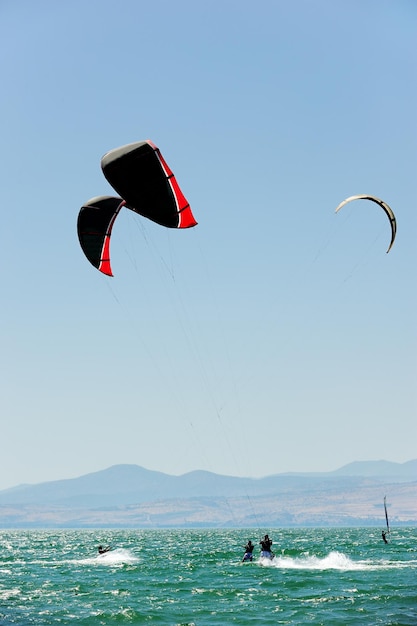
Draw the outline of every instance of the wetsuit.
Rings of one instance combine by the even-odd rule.
[[[247,542],[249,543],[245,546],[245,553],[243,559],[243,561],[252,561],[253,557],[252,553],[254,548],[254,546],[251,542]]]
[[[271,553],[272,540],[270,540],[268,536],[265,536],[265,538],[259,542],[262,548],[261,555],[261,557],[266,558],[272,558],[273,556],[272,551]]]

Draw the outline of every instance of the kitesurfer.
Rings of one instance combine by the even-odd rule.
[[[261,553],[261,557],[265,558],[269,558],[272,559],[274,555],[271,550],[271,547],[273,542],[272,541],[267,534],[266,534],[263,539],[260,540],[260,544],[262,548]]]
[[[110,546],[104,547],[101,545],[99,545],[98,548],[98,552],[100,555],[105,553],[111,550],[111,548]]]
[[[382,538],[385,544],[389,544],[388,543],[386,536],[386,533],[383,529],[382,534]]]
[[[254,544],[252,544],[251,540],[249,540],[244,549],[245,549],[245,553],[244,556],[242,560],[243,562],[248,561],[252,561],[253,559],[253,554]]]

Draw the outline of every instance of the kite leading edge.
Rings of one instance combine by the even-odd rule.
[[[396,235],[396,219],[394,214],[392,210],[389,205],[382,200],[372,195],[366,195],[363,194],[359,195],[354,195],[347,198],[339,204],[335,211],[337,213],[343,206],[352,201],[361,199],[370,200],[376,203],[381,206],[387,215],[390,222],[391,230],[391,241],[389,246],[386,253],[388,253],[393,245]]]

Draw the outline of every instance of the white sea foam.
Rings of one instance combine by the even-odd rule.
[[[0,592],[0,599],[4,601],[6,601],[14,597],[20,596],[21,595],[21,591],[19,588],[15,587],[16,588],[6,589],[2,589]]]
[[[334,569],[347,571],[368,569],[371,565],[363,561],[354,562],[343,553],[337,551],[333,551],[324,557],[318,557],[313,555],[298,557],[275,556],[272,560],[270,559],[260,558],[258,562],[260,565],[284,569],[324,570]]]
[[[130,564],[137,563],[139,559],[135,556],[128,550],[120,548],[111,550],[103,554],[98,554],[93,557],[89,557],[84,559],[78,559],[77,561],[79,564],[98,565],[108,566],[109,565]]]

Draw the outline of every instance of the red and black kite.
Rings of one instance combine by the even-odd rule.
[[[189,228],[197,224],[187,200],[183,194],[172,172],[158,149],[150,140],[130,144],[110,151],[104,155],[101,161],[102,170],[107,180],[121,197],[101,196],[93,198],[82,206],[79,213],[77,227],[80,244],[88,260],[98,269],[105,274],[112,276],[110,261],[110,240],[113,224],[120,210],[123,206],[163,226],[171,228]]]

